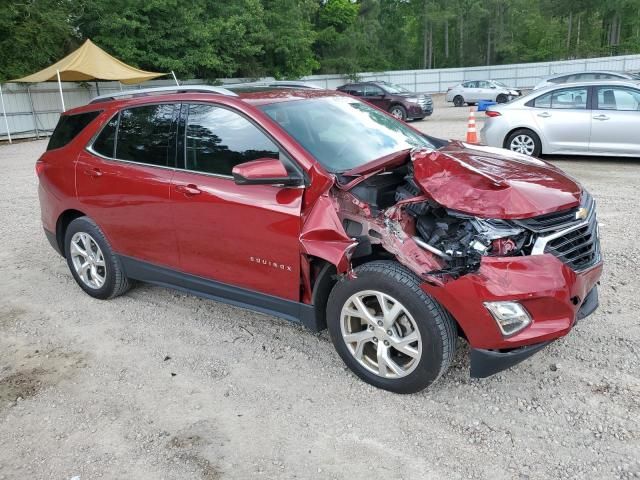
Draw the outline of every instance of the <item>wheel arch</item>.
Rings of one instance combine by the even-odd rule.
[[[77,218],[83,217],[87,215],[79,210],[73,209],[68,209],[61,213],[57,220],[56,225],[56,241],[60,251],[64,257],[66,249],[65,250],[64,240],[67,228],[71,222]]]
[[[395,100],[389,105],[388,109],[389,113],[394,107],[399,106],[403,108],[408,115],[408,109],[399,101]]]

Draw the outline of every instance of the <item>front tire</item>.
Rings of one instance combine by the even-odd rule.
[[[401,105],[393,105],[390,109],[389,111],[391,115],[400,120],[405,121],[407,118],[407,112],[405,108]]]
[[[463,97],[460,95],[456,95],[453,99],[453,103],[455,107],[461,107],[463,106],[465,102]]]
[[[508,97],[507,96],[503,94],[499,94],[496,99],[496,103],[505,103],[508,101]]]
[[[507,138],[505,142],[505,147],[512,151],[535,157],[539,157],[541,153],[541,142],[539,136],[534,132],[528,129],[518,129],[511,133]]]
[[[79,217],[70,223],[65,233],[65,255],[69,269],[77,283],[86,293],[95,298],[102,299],[109,299],[121,295],[129,289],[129,283],[118,258],[113,252],[109,243],[101,230],[95,222],[87,217]]]
[[[364,381],[379,388],[398,393],[415,393],[427,387],[439,378],[448,368],[453,358],[457,336],[455,321],[437,302],[420,288],[421,280],[412,272],[395,261],[376,261],[356,267],[354,279],[343,278],[334,287],[329,297],[327,309],[327,323],[331,339],[338,353],[348,367]]]

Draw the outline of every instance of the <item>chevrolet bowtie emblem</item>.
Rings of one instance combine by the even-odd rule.
[[[578,220],[583,220],[587,218],[589,213],[589,210],[586,208],[579,208],[575,215],[577,221]]]

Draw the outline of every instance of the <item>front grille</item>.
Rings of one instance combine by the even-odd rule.
[[[583,192],[580,206],[572,209],[527,219],[514,221],[519,225],[539,235],[537,236],[531,254],[549,253],[555,256],[576,271],[581,271],[591,267],[600,261],[601,255],[598,234],[598,227],[594,200],[587,192]],[[583,213],[586,208],[586,218],[580,218],[579,213]]]
[[[576,216],[581,208],[585,208],[590,212],[595,212],[595,202],[591,195],[587,192],[583,191],[581,202],[579,206],[572,209],[552,213],[532,218],[514,221],[519,225],[528,229],[536,233],[550,232],[568,228],[581,223],[585,220],[581,219]]]
[[[584,270],[596,264],[600,259],[600,251],[597,222],[594,215],[592,221],[581,227],[564,234],[547,242],[543,252],[552,254],[571,267],[573,270],[578,271]]]
[[[418,98],[418,103],[422,110],[425,111],[430,110],[432,106],[433,102],[431,96],[420,95],[416,98]]]

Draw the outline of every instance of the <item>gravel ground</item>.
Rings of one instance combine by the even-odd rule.
[[[640,160],[552,159],[580,180],[597,198],[606,268],[602,284],[600,309],[565,337],[511,370],[481,381],[468,378],[468,347],[461,341],[453,367],[439,382],[420,394],[401,396],[374,389],[347,371],[334,351],[326,333],[316,335],[278,319],[148,285],[140,285],[122,297],[106,302],[91,299],[76,286],[63,260],[52,251],[41,230],[33,163],[45,147],[45,141],[0,146],[0,235],[0,479],[65,479],[78,478],[195,479],[246,478],[353,479],[383,477],[394,479],[492,479],[640,478],[640,329],[639,224],[635,219],[640,189]],[[444,106],[438,98],[435,116],[414,125],[440,137],[463,137],[467,110]]]

